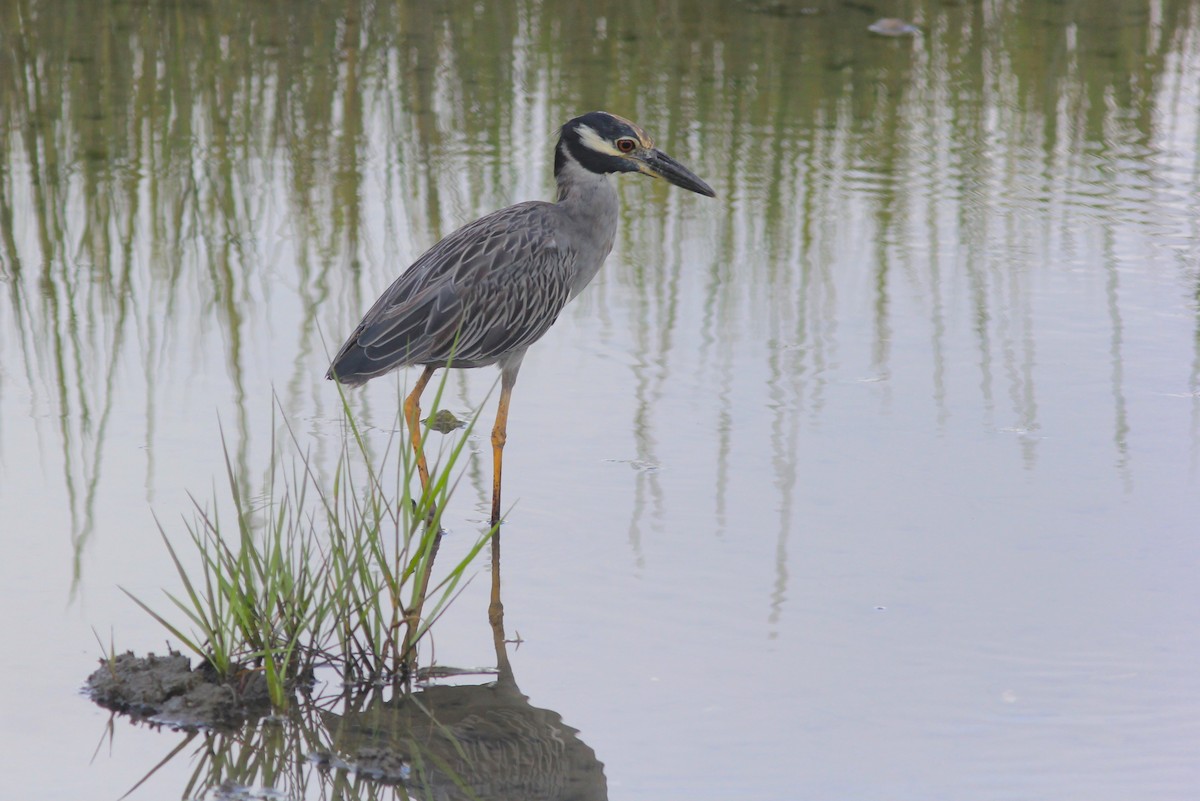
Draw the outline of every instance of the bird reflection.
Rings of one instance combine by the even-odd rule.
[[[578,801],[608,798],[603,766],[592,749],[578,738],[578,731],[564,724],[559,713],[532,706],[517,686],[508,657],[500,592],[500,534],[492,537],[492,583],[489,615],[497,663],[497,680],[491,684],[468,686],[434,686],[387,701],[374,697],[360,709],[323,715],[332,747],[347,767],[384,782],[397,783],[440,801],[474,798],[496,801],[504,799]]]

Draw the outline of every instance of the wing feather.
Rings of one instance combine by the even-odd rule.
[[[377,300],[333,359],[328,375],[348,384],[357,384],[401,366],[420,364],[440,366],[449,362],[462,367],[483,366],[530,345],[547,331],[570,298],[569,279],[574,262],[572,254],[561,249],[554,235],[555,209],[552,204],[534,201],[513,206],[487,215],[447,236],[414,262]]]

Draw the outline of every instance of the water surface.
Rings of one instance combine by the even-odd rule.
[[[769,2],[557,3],[90,4],[42,0],[0,10],[0,512],[7,555],[0,563],[6,650],[0,743],[14,797],[120,797],[176,745],[175,736],[117,723],[73,694],[105,644],[161,651],[164,635],[117,588],[152,597],[176,586],[153,516],[180,538],[191,501],[223,482],[222,428],[236,467],[261,476],[283,411],[319,464],[336,458],[342,432],[327,356],[399,270],[454,227],[509,202],[551,196],[554,129],[576,113],[600,107],[634,118],[718,191],[713,201],[637,177],[622,177],[619,241],[600,276],[528,355],[514,397],[506,458],[505,597],[514,671],[534,706],[556,711],[603,763],[610,798],[1190,798],[1200,783],[1198,468],[1200,461],[1200,6],[1193,0],[862,4]],[[438,626],[437,660],[464,666],[494,661],[481,579]],[[448,514],[450,553],[471,541],[488,516],[490,460],[484,432]],[[351,403],[381,450],[393,428],[406,373],[356,392]],[[494,372],[452,376],[446,405],[491,422]],[[187,757],[172,761],[131,797],[179,797],[191,775]],[[921,34],[885,40],[866,31],[879,16],[911,19]]]

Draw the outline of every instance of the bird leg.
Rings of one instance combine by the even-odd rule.
[[[491,437],[493,449],[493,492],[491,516],[491,525],[495,526],[500,522],[502,459],[503,450],[506,440],[506,428],[510,397],[515,380],[515,376],[510,380],[509,375],[503,374],[501,392],[494,426]]]
[[[429,551],[418,574],[418,586],[414,595],[414,602],[404,611],[405,631],[401,653],[401,663],[403,667],[403,677],[410,679],[414,674],[416,663],[416,645],[419,638],[421,619],[434,563],[439,549],[442,532],[440,526],[429,545]]]
[[[425,457],[420,429],[420,396],[437,368],[427,365],[403,404],[404,414],[410,436],[411,443],[417,459],[417,467],[423,495],[429,488],[429,473]]]
[[[421,617],[434,561],[440,544],[441,530],[434,532],[429,552],[418,575],[418,584],[414,602],[405,612],[405,632],[401,654],[404,677],[411,678],[415,667],[416,649]],[[428,527],[432,526],[436,513],[436,507],[429,495],[429,474],[420,429],[420,397],[435,371],[434,367],[426,366],[403,405],[404,415],[417,461],[417,467],[423,495],[429,506],[426,522]]]

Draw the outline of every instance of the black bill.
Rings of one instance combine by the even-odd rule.
[[[715,197],[715,193],[711,187],[687,168],[660,150],[652,149],[644,152],[639,159],[643,166],[640,170],[647,174],[662,178],[677,186],[708,197]]]

